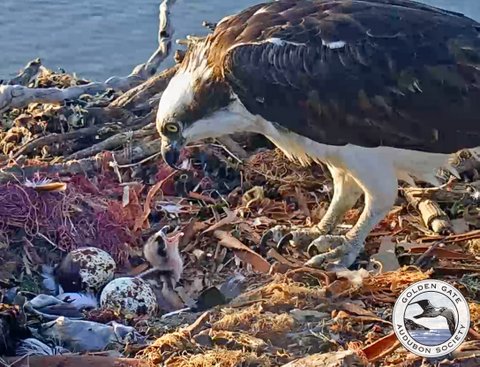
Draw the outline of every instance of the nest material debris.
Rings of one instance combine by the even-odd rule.
[[[268,367],[273,366],[267,357],[258,355],[252,352],[234,351],[230,350],[218,349],[216,350],[210,350],[203,353],[190,356],[185,356],[173,358],[169,361],[168,365],[174,367],[208,367],[212,366],[231,367],[254,367],[261,366]]]
[[[271,281],[263,286],[245,293],[236,298],[231,305],[238,305],[245,304],[256,301],[261,302],[262,306],[265,310],[272,310],[276,311],[283,310],[288,311],[294,308],[300,309],[305,308],[313,304],[320,304],[325,301],[325,289],[318,287],[310,287],[304,284],[295,282],[283,275],[275,275]]]
[[[266,341],[277,344],[285,334],[289,332],[294,328],[295,324],[293,317],[285,313],[277,314],[267,311],[263,311],[261,305],[254,305],[240,311],[233,309],[227,309],[223,311],[224,313],[223,317],[212,325],[213,330],[235,331],[242,330],[253,336],[257,337]]]

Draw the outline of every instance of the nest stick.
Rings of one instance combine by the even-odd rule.
[[[142,105],[146,104],[149,100],[157,94],[162,93],[177,70],[178,66],[176,66],[169,68],[150,78],[141,84],[129,90],[111,103],[109,107],[121,107],[126,108],[129,110],[133,110],[140,109]]]
[[[10,182],[17,182],[33,176],[38,173],[49,175],[69,175],[82,174],[89,175],[101,169],[103,160],[101,154],[95,156],[77,160],[70,160],[64,163],[25,166],[23,167],[17,165],[0,170],[0,184],[4,184]],[[121,165],[126,164],[143,159],[152,155],[159,151],[160,147],[160,141],[156,140],[149,142],[139,142],[134,145],[132,155],[129,148],[115,153],[114,156],[116,162]]]
[[[149,119],[144,118],[142,124],[140,125],[140,129],[131,127],[102,141],[98,143],[76,152],[67,157],[67,160],[76,160],[85,158],[89,157],[106,150],[112,150],[126,144],[130,141],[141,138],[145,138],[149,136],[154,136],[155,132],[153,126],[149,126]]]
[[[408,202],[420,213],[424,223],[426,227],[432,229],[436,233],[444,233],[448,232],[452,227],[451,223],[448,217],[445,212],[441,209],[438,203],[434,201],[429,198],[423,197],[414,196],[415,190],[404,190],[404,195]]]
[[[91,126],[72,131],[62,134],[53,133],[45,136],[42,136],[31,141],[24,145],[16,152],[12,158],[16,159],[22,155],[26,155],[32,153],[34,150],[46,145],[50,145],[63,142],[67,140],[72,140],[89,137],[96,135],[100,129],[104,128],[104,125],[94,125],[96,126]]]

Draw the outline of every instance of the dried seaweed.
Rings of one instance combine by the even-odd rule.
[[[225,367],[252,367],[263,366],[268,367],[272,365],[269,359],[264,356],[259,356],[256,354],[251,352],[235,351],[219,349],[215,349],[191,356],[185,356],[173,358],[169,360],[168,365],[174,367],[208,367],[212,366]]]

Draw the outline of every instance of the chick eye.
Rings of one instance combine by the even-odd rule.
[[[172,133],[176,133],[180,130],[179,129],[178,125],[171,123],[169,123],[165,125],[165,127],[166,131]]]

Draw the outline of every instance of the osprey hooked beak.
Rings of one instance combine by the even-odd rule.
[[[162,139],[161,149],[161,153],[164,160],[169,166],[177,170],[181,168],[177,165],[179,160],[180,154],[183,144],[178,141],[174,141],[166,142]]]
[[[173,122],[169,122],[162,125],[159,132],[161,137],[161,154],[165,162],[171,167],[175,169],[180,169],[179,164],[180,153],[185,143],[185,139],[182,135],[182,127],[180,123]]]

